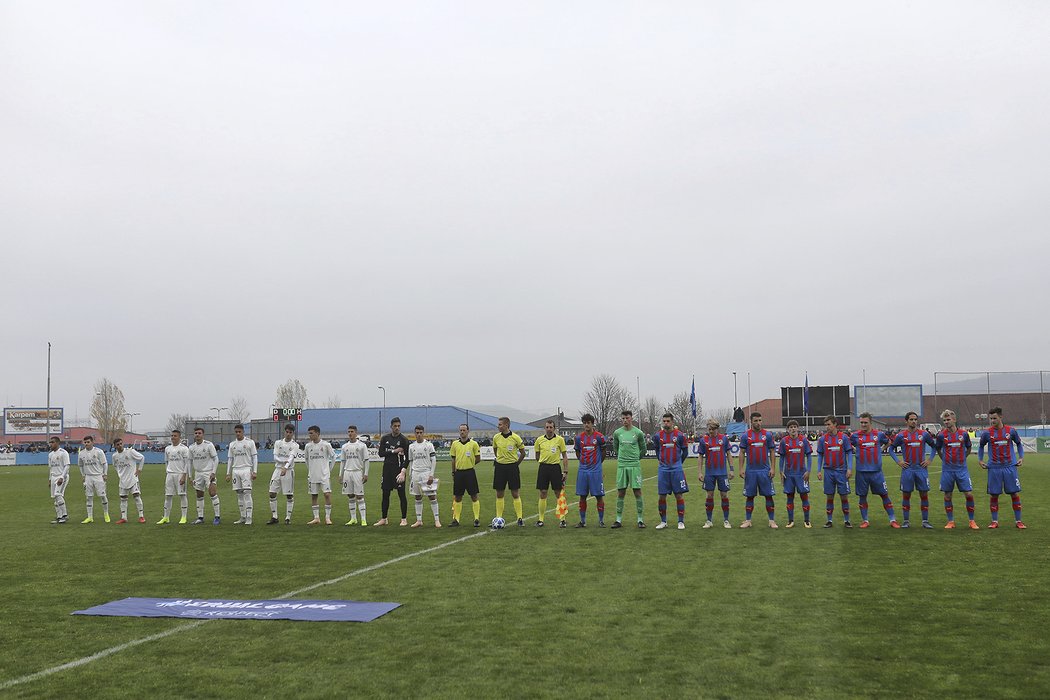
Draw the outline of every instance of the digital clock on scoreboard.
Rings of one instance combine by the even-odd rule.
[[[273,421],[277,422],[282,421],[302,421],[302,408],[274,408],[272,413]]]

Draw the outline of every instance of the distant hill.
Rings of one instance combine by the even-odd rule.
[[[461,407],[469,410],[496,416],[508,416],[511,420],[523,423],[527,423],[548,417],[551,413],[538,412],[534,410],[524,410],[502,405],[471,405],[461,404]]]

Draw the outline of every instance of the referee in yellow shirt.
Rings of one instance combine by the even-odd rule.
[[[553,420],[547,420],[545,426],[545,434],[536,440],[534,450],[538,463],[537,482],[536,487],[539,491],[538,512],[538,519],[537,526],[542,528],[547,507],[548,488],[558,493],[563,489],[568,472],[567,446],[563,437],[555,434],[555,424]],[[561,517],[559,527],[566,528],[565,519]]]
[[[459,440],[453,442],[450,449],[452,461],[453,491],[454,495],[452,528],[460,526],[460,519],[462,508],[462,499],[464,492],[471,496],[474,519],[474,527],[480,527],[480,515],[479,488],[475,466],[480,460],[480,447],[477,442],[471,439],[469,435],[469,426],[464,423],[459,426]]]
[[[505,489],[510,488],[518,526],[524,527],[522,503],[520,497],[520,465],[525,456],[526,452],[522,438],[510,430],[510,418],[501,416],[498,420],[499,432],[493,438],[495,457],[493,487],[496,492],[496,518],[502,518],[505,506]]]

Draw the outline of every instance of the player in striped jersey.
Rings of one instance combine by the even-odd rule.
[[[989,525],[989,530],[998,528],[999,495],[1004,492],[1010,494],[1015,517],[1015,524],[1018,529],[1026,529],[1022,516],[1020,494],[1021,489],[1018,470],[1022,465],[1024,454],[1024,449],[1019,436],[1012,427],[1004,425],[1002,418],[1002,409],[997,407],[989,410],[990,429],[982,432],[979,443],[978,457],[980,466],[987,470],[988,482],[987,490],[990,496],[990,506],[992,521]],[[985,461],[985,447],[989,447],[989,460]],[[1016,448],[1016,459],[1013,453]]]
[[[54,524],[65,524],[68,520],[68,514],[64,497],[64,493],[68,480],[70,468],[70,461],[68,452],[62,448],[58,437],[52,436],[48,440],[49,448],[48,460],[49,470],[49,487],[56,514],[56,518],[50,522]]]
[[[714,492],[717,488],[720,492],[723,517],[723,527],[728,530],[732,527],[729,520],[729,481],[735,477],[730,458],[731,446],[727,435],[719,433],[719,422],[713,419],[707,421],[708,434],[701,437],[698,443],[699,472],[698,477],[707,493],[705,505],[706,511],[706,521],[703,528],[708,529],[713,527],[712,519],[714,502]]]
[[[975,508],[971,480],[966,462],[972,451],[972,444],[967,431],[958,428],[955,411],[946,408],[940,415],[944,428],[935,438],[937,451],[942,461],[942,470],[940,482],[940,488],[944,495],[944,505],[947,518],[945,529],[955,529],[952,494],[956,487],[964,494],[970,530],[980,529],[975,520]]]
[[[850,438],[838,429],[837,417],[827,415],[824,420],[825,432],[818,440],[817,448],[818,460],[817,479],[823,481],[823,490],[826,497],[826,512],[827,520],[824,527],[829,528],[833,526],[834,496],[836,492],[840,495],[841,506],[845,528],[851,528],[848,494],[850,493],[849,481],[853,471],[853,450]]]
[[[118,437],[113,440],[114,451],[112,461],[113,466],[118,476],[118,493],[120,501],[120,518],[116,524],[127,524],[128,498],[129,494],[134,497],[136,506],[139,514],[138,523],[145,523],[144,508],[140,492],[139,478],[144,462],[144,456],[132,448],[125,448],[122,439]]]
[[[334,450],[329,442],[320,439],[320,429],[318,425],[313,425],[308,428],[308,440],[304,448],[308,475],[308,490],[311,496],[312,520],[306,524],[311,525],[320,525],[318,495],[324,493],[325,509],[325,525],[332,525],[331,514],[331,489],[330,482],[331,470],[334,459]]]
[[[83,447],[78,452],[78,466],[82,475],[86,498],[86,517],[81,524],[88,524],[93,522],[93,500],[95,495],[100,496],[103,509],[105,522],[110,523],[107,487],[109,465],[105,452],[94,445],[94,436],[85,436],[82,441]]]
[[[289,422],[284,428],[284,438],[274,443],[274,469],[270,480],[268,497],[271,517],[266,525],[273,525],[279,522],[277,515],[277,497],[279,492],[286,496],[286,510],[285,525],[290,524],[294,506],[295,459],[299,449],[299,445],[295,438],[295,426]]]
[[[884,432],[872,429],[872,414],[865,412],[859,415],[860,429],[849,438],[854,449],[856,472],[856,487],[862,519],[861,529],[869,528],[867,497],[869,490],[880,496],[889,519],[890,528],[899,529],[892,502],[888,495],[888,489],[882,467],[882,447],[890,442]]]
[[[257,447],[254,440],[245,438],[243,424],[236,424],[234,430],[236,439],[230,442],[228,446],[227,472],[226,481],[232,484],[233,489],[237,495],[240,518],[233,524],[253,525],[253,481],[257,478],[258,466]]]
[[[193,479],[196,495],[196,505],[197,519],[191,524],[199,525],[204,523],[204,501],[205,491],[210,496],[213,509],[213,525],[220,525],[220,500],[217,493],[216,474],[218,463],[217,450],[212,442],[204,439],[204,429],[197,426],[194,430],[194,443],[189,445],[193,475]]]
[[[744,494],[746,499],[745,514],[745,521],[741,524],[741,528],[750,528],[755,496],[760,494],[765,497],[769,528],[778,529],[775,519],[775,506],[773,498],[775,491],[773,483],[775,469],[772,454],[776,448],[772,434],[762,428],[762,415],[758,412],[752,412],[750,416],[751,426],[741,438],[739,465],[744,481]]]
[[[364,442],[358,439],[357,429],[356,425],[349,425],[347,431],[349,440],[341,446],[342,463],[340,476],[342,484],[342,493],[347,496],[350,515],[350,519],[345,525],[350,526],[358,524],[362,526],[367,526],[366,508],[364,494],[364,484],[368,481],[369,461],[369,451]]]
[[[902,470],[901,481],[903,521],[901,527],[908,528],[910,524],[910,498],[913,490],[919,490],[922,522],[922,527],[926,529],[933,528],[929,521],[929,503],[928,499],[929,485],[928,467],[930,463],[930,457],[927,453],[927,447],[935,449],[936,443],[933,437],[926,430],[918,428],[918,414],[913,411],[905,415],[907,428],[899,432],[893,441],[892,449],[901,453],[901,459],[896,460]]]
[[[166,468],[165,485],[165,499],[162,519],[156,524],[169,524],[171,509],[174,496],[180,496],[181,518],[178,524],[187,524],[188,503],[186,490],[191,468],[191,457],[188,447],[181,442],[181,431],[176,429],[171,432],[171,442],[164,450]]]
[[[580,520],[575,527],[580,528],[586,527],[587,501],[588,495],[592,495],[596,498],[599,528],[604,527],[604,491],[602,467],[605,438],[600,432],[594,430],[595,418],[590,414],[584,414],[581,418],[584,430],[575,437],[575,449],[579,463],[576,487],[576,493],[579,498],[579,506]]]
[[[785,493],[787,497],[788,528],[794,528],[794,499],[796,491],[800,494],[804,519],[804,528],[811,528],[809,494],[810,488],[809,483],[812,459],[812,449],[808,437],[799,433],[799,423],[795,420],[790,420],[787,425],[788,434],[781,439],[778,449],[780,471]]]
[[[674,426],[674,415],[669,412],[662,415],[661,423],[662,427],[652,438],[658,459],[658,510],[661,521],[655,529],[665,529],[667,525],[667,496],[672,493],[676,499],[679,530],[684,530],[685,505],[684,494],[689,491],[682,466],[683,461],[689,453],[684,434]],[[640,513],[638,527],[644,527]]]

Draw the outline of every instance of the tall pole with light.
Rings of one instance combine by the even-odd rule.
[[[376,387],[382,391],[382,408],[379,414],[379,427],[378,432],[382,437],[383,431],[383,415],[385,411],[386,407],[386,390],[384,386],[380,385]]]

